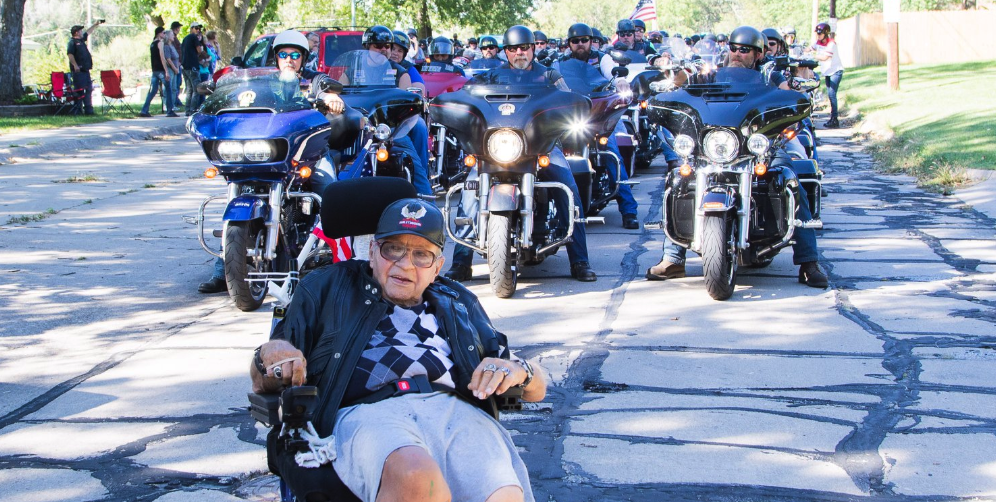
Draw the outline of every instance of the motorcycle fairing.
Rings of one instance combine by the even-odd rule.
[[[267,202],[261,198],[250,195],[243,195],[230,200],[223,215],[223,221],[249,221],[259,219],[266,219],[269,214],[269,206]]]
[[[490,188],[487,211],[491,212],[514,211],[519,209],[520,192],[518,186],[511,184],[504,184],[495,184]]]
[[[454,92],[462,88],[468,79],[456,73],[430,72],[420,74],[425,82],[426,96],[430,99],[447,92]]]
[[[706,213],[724,213],[738,206],[736,193],[732,190],[720,189],[716,188],[703,194],[702,201],[700,209]],[[719,203],[719,206],[714,205]]]

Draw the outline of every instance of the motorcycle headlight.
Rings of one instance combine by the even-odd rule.
[[[387,140],[391,134],[391,130],[389,126],[385,124],[379,124],[375,130],[374,135],[378,140],[383,141]]]
[[[218,154],[223,161],[228,162],[239,162],[243,160],[243,146],[241,142],[235,141],[221,141],[217,146]]]
[[[246,159],[252,162],[265,162],[270,160],[272,156],[273,150],[269,142],[264,140],[252,140],[244,143],[243,150]]]
[[[690,156],[694,150],[695,145],[695,141],[690,135],[680,134],[674,138],[674,148],[675,152],[684,157]]]
[[[497,163],[509,163],[515,161],[523,152],[524,146],[523,141],[519,134],[511,130],[505,130],[495,131],[489,138],[487,144],[489,154]]]
[[[706,134],[704,140],[704,146],[705,152],[709,159],[717,163],[726,163],[731,161],[737,156],[738,150],[738,141],[736,135],[730,131],[725,129],[716,129]]]
[[[750,152],[758,156],[764,155],[770,146],[770,141],[765,135],[758,133],[754,133],[748,138],[747,147]]]

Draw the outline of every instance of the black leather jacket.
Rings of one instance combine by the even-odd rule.
[[[326,436],[332,433],[336,413],[340,407],[349,381],[363,351],[390,304],[383,299],[367,261],[349,260],[312,271],[299,283],[285,318],[277,324],[270,338],[287,340],[303,352],[307,362],[307,384],[319,386],[319,399],[314,423],[320,435]],[[484,356],[509,358],[507,338],[495,329],[475,296],[457,282],[440,277],[425,290],[424,297],[434,307],[440,329],[439,335],[448,340],[452,351],[456,391],[459,396],[497,418],[498,408],[495,399],[479,400],[467,388],[473,372]]]

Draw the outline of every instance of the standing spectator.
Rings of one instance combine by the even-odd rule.
[[[143,117],[151,117],[149,110],[151,102],[158,91],[162,88],[161,96],[166,106],[167,116],[172,117],[179,116],[174,112],[173,91],[173,85],[172,80],[175,75],[170,66],[170,62],[166,57],[164,48],[169,46],[166,40],[172,32],[158,26],[155,31],[155,36],[150,48],[150,60],[152,71],[150,87],[146,100],[140,114]]]
[[[183,40],[180,53],[184,82],[186,89],[185,112],[186,116],[192,115],[200,105],[200,97],[196,92],[196,86],[199,82],[200,55],[205,51],[201,37],[202,25],[198,22],[194,22],[190,26],[188,34]]]
[[[92,90],[93,86],[90,74],[92,67],[92,59],[91,54],[86,44],[89,36],[104,20],[99,20],[84,31],[82,25],[71,26],[71,37],[67,49],[68,59],[74,87],[78,89],[82,88],[84,92],[84,115],[94,115],[92,103]]]
[[[309,53],[308,58],[304,66],[306,69],[317,72],[320,35],[316,32],[312,32],[307,35],[309,46]]]
[[[406,59],[414,64],[420,65],[424,63],[426,60],[424,52],[418,39],[416,30],[412,28],[407,30],[407,34],[411,42],[411,44]]]
[[[179,87],[182,77],[179,52],[174,44],[176,37],[172,30],[167,30],[164,34],[163,44],[164,54],[168,64],[167,71],[172,72],[170,81],[171,83],[171,91],[174,95],[173,101],[175,109],[179,108],[180,102],[177,96],[179,92]]]
[[[210,30],[205,34],[206,40],[205,46],[211,58],[210,73],[213,75],[217,69],[217,64],[220,59],[221,61],[220,48],[216,38],[216,33],[214,30]]]
[[[173,33],[170,44],[174,47],[177,54],[180,54],[181,48],[180,37],[179,33],[182,26],[181,22],[175,21],[171,23],[170,29]],[[182,67],[180,67],[181,72],[174,82],[175,95],[174,102],[178,108],[181,103],[180,96],[183,81],[182,74]]]
[[[843,75],[844,69],[838,50],[837,45],[831,35],[831,26],[826,23],[819,23],[815,28],[817,40],[812,49],[816,52],[815,57],[820,63],[820,71],[825,80],[828,91],[827,92],[831,107],[830,119],[823,125],[827,128],[839,128],[837,93]]]

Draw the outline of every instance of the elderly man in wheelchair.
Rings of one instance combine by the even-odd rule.
[[[415,198],[404,198],[388,204],[377,221],[367,261],[349,260],[312,271],[300,281],[284,318],[277,323],[269,341],[258,348],[250,368],[254,394],[249,395],[256,418],[274,426],[266,440],[270,469],[278,474],[297,500],[430,501],[533,501],[527,470],[506,430],[496,421],[500,409],[514,409],[518,401],[542,401],[546,391],[545,376],[528,361],[510,356],[506,336],[496,330],[474,295],[458,283],[437,275],[444,262],[445,221],[434,204]]]

